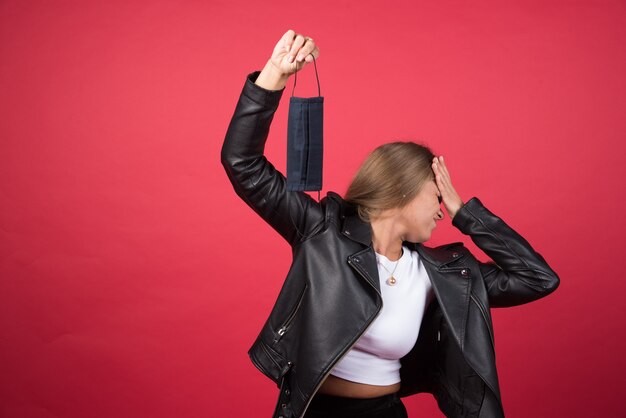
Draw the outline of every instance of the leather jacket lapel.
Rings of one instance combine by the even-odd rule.
[[[443,248],[431,248],[425,247],[421,244],[413,244],[413,247],[424,261],[424,265],[431,280],[432,285],[444,315],[460,348],[464,351],[464,339],[470,300],[471,282],[468,269],[462,265],[457,267],[446,266],[448,263],[462,259],[464,254]]]
[[[381,293],[377,262],[373,249],[370,246],[353,254],[348,257],[348,264],[359,273],[362,277],[366,279],[377,292],[380,296]]]
[[[343,225],[341,229],[341,233],[352,240],[358,242],[366,247],[352,254],[348,258],[348,264],[354,269],[373,286],[379,294],[381,293],[380,286],[377,263],[374,251],[371,245],[371,238],[372,234],[370,224],[365,222],[360,219],[356,211],[352,211],[342,214]]]

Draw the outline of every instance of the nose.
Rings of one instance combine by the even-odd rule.
[[[440,220],[444,218],[444,215],[442,210],[440,208],[437,212],[436,217]]]

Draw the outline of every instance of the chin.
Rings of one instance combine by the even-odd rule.
[[[432,234],[432,230],[428,231],[429,230],[425,230],[429,232],[421,231],[414,231],[415,235],[407,235],[406,240],[406,241],[416,243],[422,243],[427,241],[431,238]]]
[[[424,237],[422,237],[416,240],[415,242],[419,243],[423,243],[428,241],[431,237],[430,233],[428,236]]]

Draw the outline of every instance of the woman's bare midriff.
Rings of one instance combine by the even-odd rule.
[[[355,398],[373,398],[394,393],[399,391],[401,383],[397,383],[392,385],[382,386],[371,385],[353,382],[330,375],[329,375],[324,382],[318,391],[318,393],[336,396]]]

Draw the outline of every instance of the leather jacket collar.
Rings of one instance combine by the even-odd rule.
[[[341,227],[341,233],[345,236],[368,247],[371,246],[372,236],[371,224],[364,221],[359,217],[356,208],[346,202],[342,216],[343,223]],[[405,241],[402,243],[413,250],[418,251],[419,255],[434,267],[439,268],[451,262],[456,261],[462,256],[460,253],[427,247],[420,243]],[[449,247],[458,243],[454,243],[445,247]]]

